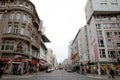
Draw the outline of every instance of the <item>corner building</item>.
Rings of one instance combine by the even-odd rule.
[[[96,73],[101,74],[107,74],[107,71],[111,68],[113,68],[116,72],[119,68],[118,59],[120,56],[120,0],[88,0],[88,1],[85,8],[86,18],[88,30],[89,34],[88,33],[89,39],[89,48],[91,58],[91,62],[95,63],[93,64],[95,65],[91,65],[92,72],[94,69]]]
[[[15,66],[19,67],[17,66],[21,65],[23,69],[23,74],[25,70],[28,69],[28,66],[33,67],[34,67],[38,66],[40,54],[39,50],[40,50],[41,33],[41,29],[40,22],[41,22],[35,9],[35,7],[33,3],[29,0],[0,0],[0,61],[1,65],[0,66],[4,67],[6,71],[11,72]]]

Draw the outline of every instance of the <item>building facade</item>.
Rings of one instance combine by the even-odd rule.
[[[28,64],[30,66],[34,66],[36,67],[38,65],[40,56],[40,49],[39,51],[41,44],[41,29],[40,22],[41,22],[39,17],[35,9],[35,7],[33,3],[29,0],[0,0],[0,58],[1,66],[7,69],[9,69],[9,72],[12,72],[13,68],[16,66],[18,67],[20,65],[22,66],[23,72],[28,68]]]
[[[89,47],[88,42],[88,38],[87,27],[85,26],[81,28],[80,28],[72,44],[72,52],[71,56],[72,58],[72,63],[74,63],[76,67],[76,69],[80,71],[81,73],[82,71],[82,69],[87,68],[88,68],[88,65],[87,65],[90,60]]]
[[[107,72],[110,68],[114,68],[115,71],[118,70],[119,66],[118,62],[118,58],[120,55],[120,13],[120,0],[88,0],[88,1],[85,8],[86,17],[89,39],[89,49],[91,58],[91,62],[94,62],[93,69],[95,71],[99,74],[106,74]]]
[[[53,61],[54,63],[53,59],[54,55],[53,57],[53,50],[49,48],[48,50],[47,48],[47,61],[49,65],[50,68],[54,67],[53,66]]]

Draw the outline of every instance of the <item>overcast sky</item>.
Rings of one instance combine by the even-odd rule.
[[[51,42],[46,44],[47,48],[51,48],[52,49],[54,54],[56,54],[58,62],[62,62],[66,57],[67,59],[68,53],[68,45],[71,40],[74,39],[80,27],[83,27],[86,23],[85,15],[85,11],[84,8],[87,1],[88,0],[31,0],[35,5],[37,12],[41,20],[43,20],[43,26],[45,26],[46,27],[45,34]]]

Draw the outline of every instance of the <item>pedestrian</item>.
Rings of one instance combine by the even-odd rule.
[[[85,68],[84,68],[84,73],[85,77],[87,73],[87,69]]]
[[[22,68],[21,63],[18,67],[18,75],[22,75]]]
[[[115,77],[115,72],[112,68],[110,71],[110,74],[113,80]]]
[[[1,78],[4,72],[4,68],[2,66],[0,69],[0,78]]]

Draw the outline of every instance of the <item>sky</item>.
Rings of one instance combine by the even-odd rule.
[[[51,42],[46,44],[47,49],[48,48],[51,48],[53,50],[53,54],[56,54],[57,60],[58,62],[62,62],[64,59],[68,57],[68,46],[70,41],[74,39],[79,29],[85,25],[86,24],[85,11],[85,7],[87,0],[31,0],[35,6],[36,8],[36,10],[40,18],[43,22],[43,27],[45,27],[45,34],[47,37]]]

